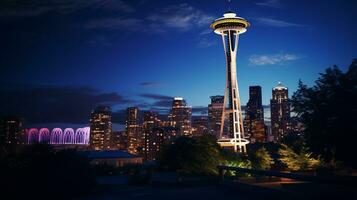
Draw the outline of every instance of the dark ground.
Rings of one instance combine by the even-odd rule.
[[[290,183],[288,185],[268,187],[242,183],[227,181],[223,183],[197,184],[183,185],[167,185],[163,184],[157,185],[135,186],[126,185],[116,186],[106,186],[99,192],[90,196],[80,198],[80,200],[88,200],[101,199],[110,200],[114,199],[131,200],[158,200],[162,199],[173,200],[205,200],[212,199],[219,200],[223,199],[240,200],[271,199],[275,200],[280,199],[286,199],[290,200],[297,199],[333,199],[338,200],[347,199],[352,200],[357,199],[357,196],[355,188],[342,186],[328,185],[318,185],[307,183],[298,183],[294,184]]]

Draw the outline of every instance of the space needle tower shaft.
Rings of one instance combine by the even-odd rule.
[[[246,20],[238,16],[232,12],[226,12],[223,17],[215,20],[210,26],[217,34],[221,35],[226,59],[226,85],[224,95],[224,101],[220,133],[220,137],[218,141],[219,144],[224,147],[233,147],[234,151],[245,152],[246,150],[246,146],[249,142],[244,138],[244,134],[242,114],[237,77],[237,55],[239,35],[245,32],[250,25]],[[228,122],[228,131],[224,132],[225,118]]]

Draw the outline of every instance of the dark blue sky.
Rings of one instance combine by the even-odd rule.
[[[196,112],[203,111],[209,102],[209,96],[223,93],[225,81],[225,61],[221,39],[209,29],[210,22],[219,17],[228,9],[227,2],[220,0],[183,1],[133,0],[59,0],[55,1],[5,0],[0,3],[0,44],[1,88],[3,96],[1,109],[4,114],[22,115],[31,123],[86,123],[92,106],[103,103],[112,105],[116,122],[123,122],[123,108],[130,106],[138,106],[143,109],[153,109],[167,111],[171,96],[183,96]],[[238,57],[238,81],[243,106],[247,102],[249,85],[261,85],[263,90],[263,104],[269,104],[271,89],[280,81],[290,89],[290,96],[296,89],[299,78],[310,85],[326,68],[335,64],[345,70],[357,54],[357,3],[353,1],[325,0],[313,1],[245,0],[231,2],[229,7],[240,16],[246,18],[251,24],[249,30],[240,37]]]

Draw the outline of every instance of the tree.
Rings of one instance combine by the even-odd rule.
[[[301,151],[297,153],[292,149],[286,146],[287,145],[282,145],[282,148],[279,149],[278,153],[280,157],[279,160],[284,164],[288,167],[287,168],[293,171],[304,170],[312,170],[317,168],[321,166],[321,161],[320,159],[316,159],[312,157],[311,152],[308,152],[306,148],[301,149]]]
[[[249,160],[250,160],[252,164],[252,168],[255,169],[267,170],[271,168],[271,164],[272,166],[274,163],[273,159],[267,150],[263,147],[260,148],[254,152],[251,152],[249,155]]]
[[[188,174],[218,175],[218,171],[217,166],[222,164],[222,157],[220,153],[220,148],[216,142],[215,138],[207,135],[208,136],[197,137],[193,138],[185,137],[181,137],[176,140],[174,144],[169,145],[164,148],[159,159],[159,162],[162,167],[172,170],[176,170],[183,173]]]
[[[304,132],[304,138],[309,149],[316,155],[321,155],[326,162],[341,161],[346,165],[357,167],[356,156],[351,155],[351,151],[357,138],[357,66],[357,61],[355,58],[345,74],[336,66],[329,68],[318,78],[313,87],[309,87],[299,81],[298,89],[294,94],[292,99],[293,111],[297,113],[305,127]]]

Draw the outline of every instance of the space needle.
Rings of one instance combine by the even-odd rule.
[[[238,16],[234,12],[228,11],[222,17],[215,20],[210,26],[214,31],[217,34],[221,35],[226,59],[226,85],[224,95],[224,100],[220,133],[218,143],[223,147],[233,148],[235,152],[246,152],[246,145],[250,142],[244,138],[243,120],[237,80],[237,68],[236,59],[238,47],[238,43],[239,35],[245,32],[250,25],[248,21]],[[225,121],[228,121],[227,131],[225,131]]]

